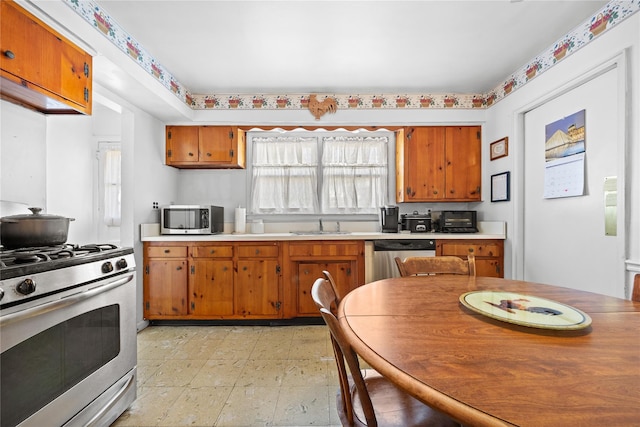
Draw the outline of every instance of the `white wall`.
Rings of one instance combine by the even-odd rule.
[[[534,160],[526,158],[524,148],[525,136],[523,116],[526,112],[545,104],[558,97],[567,96],[567,92],[588,73],[592,72],[627,50],[626,60],[621,65],[628,81],[616,81],[622,86],[599,89],[623,93],[623,110],[613,123],[596,122],[597,127],[619,126],[626,114],[625,128],[620,128],[619,138],[625,137],[626,153],[621,153],[615,161],[622,167],[626,160],[626,196],[623,200],[626,210],[627,225],[626,230],[626,262],[628,271],[625,278],[612,285],[618,295],[629,286],[632,270],[640,271],[640,174],[634,165],[640,164],[640,138],[638,134],[640,70],[638,55],[640,46],[640,15],[636,14],[590,43],[495,105],[488,110],[484,132],[486,144],[505,136],[509,136],[509,156],[493,161],[488,161],[488,145],[483,159],[484,195],[490,190],[489,176],[504,171],[512,171],[512,197],[509,203],[484,203],[483,208],[485,217],[507,221],[508,238],[506,244],[506,277],[523,278],[525,265],[527,261],[524,251],[524,231],[525,216],[533,216],[537,212],[529,212],[524,205],[524,170],[538,166]],[[575,251],[590,251],[595,256],[599,248],[585,244],[577,231],[555,238],[576,242]],[[592,268],[593,263],[587,260],[564,268]],[[592,282],[586,288],[598,290],[598,285]],[[555,266],[539,266],[539,268],[563,268],[557,263]],[[547,244],[554,245],[557,241],[551,240]],[[608,293],[601,286],[599,292]],[[589,157],[589,142],[587,142],[587,154]],[[561,208],[554,213],[561,214]],[[593,94],[594,100],[599,95]]]
[[[46,139],[46,116],[0,99],[0,200],[21,203],[31,206],[46,208],[46,156],[47,152]]]
[[[94,207],[93,175],[96,147],[95,138],[92,132],[92,116],[76,115],[49,115],[47,119],[47,209],[48,213],[74,218],[69,227],[68,242],[78,244],[96,243],[95,236],[93,207]]]

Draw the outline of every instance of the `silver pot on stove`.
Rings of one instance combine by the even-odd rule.
[[[56,215],[42,214],[40,208],[29,208],[33,214],[12,215],[0,218],[0,244],[6,249],[60,245],[66,243],[70,221],[74,221],[75,219]]]

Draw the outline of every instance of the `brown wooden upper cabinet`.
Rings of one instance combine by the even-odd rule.
[[[178,168],[245,168],[245,132],[236,126],[166,126],[166,164]]]
[[[481,126],[428,126],[426,127],[408,127],[404,129],[404,139],[398,141],[396,147],[396,202],[464,202],[481,200]]]
[[[12,1],[2,1],[0,17],[0,69],[2,98],[46,113],[78,113],[91,114],[92,70],[92,57],[34,16]]]

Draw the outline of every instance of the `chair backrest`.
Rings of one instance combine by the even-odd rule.
[[[337,297],[328,279],[320,278],[314,282],[311,293],[313,299],[330,331],[340,382],[340,390],[344,407],[343,411],[346,415],[350,424],[353,424],[353,405],[349,379],[346,367],[347,365],[356,388],[368,427],[378,426],[373,406],[362,375],[357,355],[346,339],[335,313],[329,307],[337,302]]]
[[[466,261],[456,256],[415,257],[409,257],[404,260],[398,257],[394,258],[401,276],[403,277],[417,275],[448,274],[467,275],[472,276],[476,276],[475,257],[473,254],[469,254]]]
[[[634,277],[634,281],[633,286],[631,300],[633,301],[640,302],[640,274],[636,274]]]
[[[339,294],[337,285],[333,277],[329,271],[323,269],[322,273],[324,276],[326,280],[328,280],[331,285],[332,288],[336,298],[335,297],[335,301],[336,307],[340,302],[343,297]]]

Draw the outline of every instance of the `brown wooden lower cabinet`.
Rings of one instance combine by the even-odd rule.
[[[144,314],[146,318],[165,318],[169,319],[180,318],[188,315],[188,306],[187,285],[188,281],[187,260],[187,246],[175,246],[174,242],[172,246],[163,245],[153,246],[144,244],[144,288],[143,292],[144,304]]]
[[[322,271],[326,270],[331,273],[338,287],[337,291],[342,296],[364,283],[364,241],[296,241],[284,243],[286,256],[287,272],[285,282],[288,288],[285,294],[287,301],[285,314],[289,317],[319,317],[319,312],[310,295],[311,289],[316,279],[322,276]]]
[[[238,247],[237,272],[234,287],[235,296],[234,300],[235,314],[243,318],[256,318],[265,319],[281,317],[281,282],[281,268],[280,245],[275,243],[241,245]]]
[[[338,284],[338,291],[342,295],[364,283],[364,241],[299,241],[293,242],[275,241],[271,242],[226,242],[222,243],[202,242],[144,242],[144,318],[151,320],[172,320],[183,319],[204,320],[227,319],[288,319],[298,317],[320,317],[310,295],[310,291],[315,279],[322,276],[323,269],[330,271]]]
[[[451,240],[436,240],[436,256],[458,256],[465,259],[469,253],[475,254],[476,268],[476,276],[504,278],[504,240],[489,240],[467,239],[455,240]]]
[[[233,245],[219,245],[217,246],[199,246],[191,247],[191,253],[189,281],[189,315],[200,317],[214,317],[232,316],[234,312],[234,282]]]
[[[279,242],[267,242],[258,244],[240,243],[187,242],[181,247],[174,242],[170,245],[164,242],[144,242],[144,317],[151,320],[188,319],[269,319],[282,317],[282,258]]]
[[[340,298],[364,283],[364,240],[323,241],[223,242],[144,242],[144,318],[151,320],[191,319],[198,320],[233,319],[289,319],[301,317],[320,317],[310,294],[312,285],[325,269],[335,278]],[[470,252],[475,253],[477,276],[504,277],[503,240],[456,240],[437,240],[435,254],[465,257]]]

